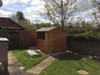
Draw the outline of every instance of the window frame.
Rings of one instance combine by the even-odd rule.
[[[37,34],[37,38],[40,39],[45,40],[45,32],[38,32]]]

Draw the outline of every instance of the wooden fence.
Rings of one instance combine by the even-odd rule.
[[[19,46],[19,31],[9,31],[9,39],[8,37],[9,41],[9,47],[12,48],[18,48]]]
[[[100,39],[90,38],[88,39],[83,37],[79,38],[68,37],[67,40],[67,44],[68,42],[67,47],[68,45],[68,50],[73,51],[71,52],[77,53],[81,55],[92,56],[100,56]]]
[[[20,31],[19,34],[19,46],[22,48],[27,48],[31,46],[35,46],[36,45],[37,33],[33,31]]]
[[[8,39],[9,39],[9,44],[8,42],[9,48],[10,49],[17,48],[21,47],[19,48],[27,48],[31,46],[35,46],[37,37],[36,32],[32,31],[22,31],[10,30],[0,29],[0,37],[4,37]]]
[[[19,31],[14,30],[10,30],[2,29],[0,31],[0,37],[4,37],[8,39],[9,39],[9,44],[8,42],[9,48],[17,48],[19,45]]]

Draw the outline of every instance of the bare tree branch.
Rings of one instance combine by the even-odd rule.
[[[71,17],[74,12],[75,14],[75,12],[77,9],[77,5],[75,4],[76,0],[46,0],[44,1],[45,3],[46,17],[55,24],[59,24],[58,25],[60,24],[62,27],[63,29],[66,24],[67,26],[68,21]]]

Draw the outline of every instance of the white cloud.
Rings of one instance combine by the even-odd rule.
[[[92,1],[93,0],[77,0],[78,10],[77,12],[83,12],[90,9],[94,8]]]
[[[0,10],[0,15],[4,16],[8,16],[9,15],[13,13],[9,11]]]
[[[97,14],[96,14],[99,19],[100,17],[100,13],[97,13],[98,11],[99,10],[95,7],[90,9],[89,9],[82,12],[78,12],[75,16],[75,18],[80,17],[84,18],[84,20],[88,22],[92,22],[92,20],[94,16],[91,14],[94,12],[96,12]]]
[[[6,4],[4,5],[9,4],[16,3],[16,2],[28,4],[27,3],[32,0],[3,0],[3,4]]]
[[[31,16],[34,15],[41,15],[39,14],[44,13],[44,11],[42,7],[40,6],[36,7],[32,7],[26,8],[27,13],[31,15]]]
[[[36,17],[35,18],[30,16],[26,16],[27,20],[28,19],[33,23],[39,23],[37,24],[42,23],[48,23],[49,22],[50,24],[50,21],[49,21],[45,19],[40,18],[40,16]]]
[[[29,16],[27,17],[30,18],[33,23],[40,23],[45,22],[49,22],[49,21],[43,18],[41,18],[41,14],[44,14],[44,4],[42,0],[31,0],[33,1],[29,4],[32,6],[25,9],[26,10],[26,14],[27,12]]]
[[[31,0],[33,1],[29,4],[32,5],[41,5],[39,6],[43,5],[44,5],[44,4],[43,0]]]

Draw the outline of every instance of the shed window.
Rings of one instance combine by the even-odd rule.
[[[38,38],[41,39],[45,40],[45,32],[38,32]]]

